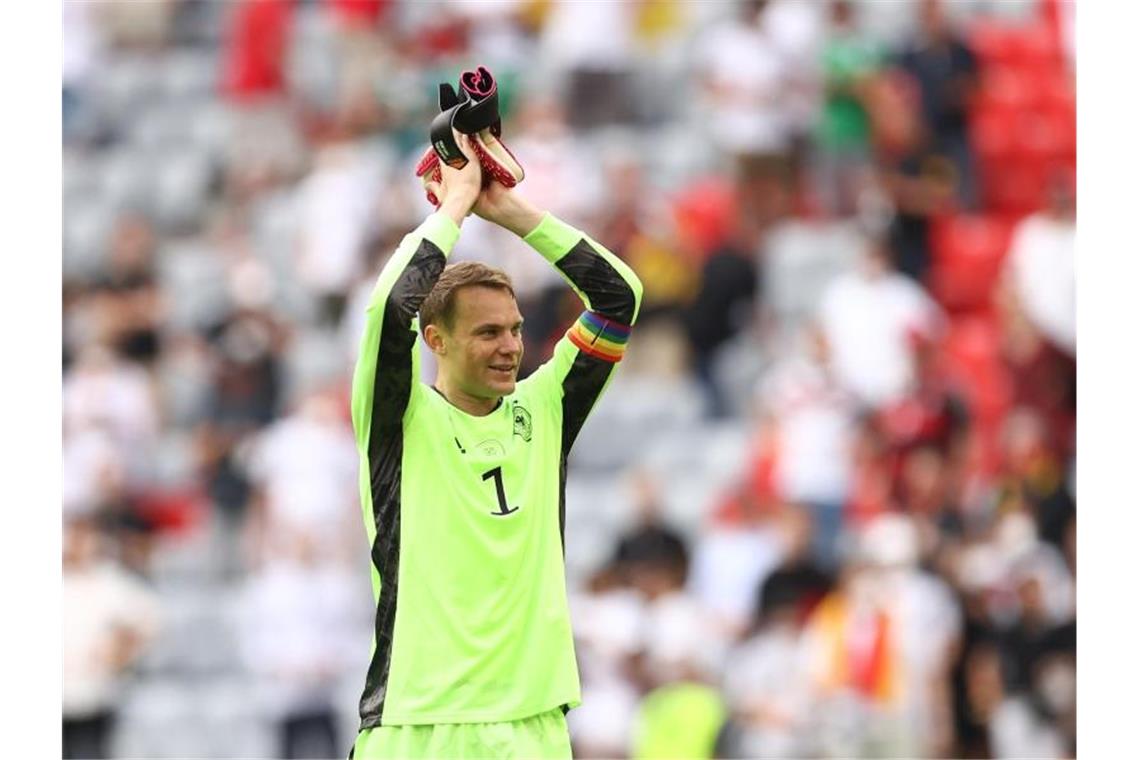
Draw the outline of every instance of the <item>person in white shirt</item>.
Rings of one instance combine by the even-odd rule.
[[[128,572],[105,556],[102,538],[93,519],[77,516],[66,523],[64,534],[63,572],[63,757],[107,757],[126,674],[158,631],[161,607],[155,594]]]
[[[912,338],[916,335],[936,335],[942,328],[944,317],[941,310],[918,284],[909,278],[891,269],[886,249],[880,241],[868,240],[859,268],[834,279],[823,293],[819,311],[819,322],[833,354],[833,367],[839,383],[865,406],[876,409],[901,397],[912,385],[915,373]]]
[[[333,391],[325,389],[307,393],[292,413],[274,422],[251,443],[246,465],[255,491],[255,509],[249,535],[256,563],[271,551],[270,547],[296,533],[308,535],[324,557],[346,562],[356,548],[358,512],[357,499],[358,455],[344,409]]]
[[[1048,204],[1043,210],[1024,219],[1014,231],[1006,263],[1005,287],[1009,305],[1022,313],[1036,330],[1055,347],[1071,357],[1076,354],[1075,262],[1076,244],[1075,201],[1072,170],[1059,170],[1050,175]]]
[[[723,152],[731,156],[782,155],[790,148],[791,135],[786,86],[788,75],[784,57],[762,22],[764,3],[753,0],[741,4],[738,14],[728,22],[714,26],[698,40],[695,63],[701,85],[703,123],[714,143]]]
[[[333,757],[342,751],[337,709],[338,699],[345,678],[367,664],[359,661],[357,643],[368,635],[370,609],[366,586],[362,587],[357,573],[324,557],[317,542],[300,531],[278,538],[272,556],[250,576],[244,587],[238,629],[239,649],[261,697],[259,706],[276,729],[279,757]]]

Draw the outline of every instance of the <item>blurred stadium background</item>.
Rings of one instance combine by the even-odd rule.
[[[629,260],[646,284],[643,315],[625,363],[576,444],[567,493],[567,570],[585,703],[569,717],[577,757],[1067,757],[1075,754],[1075,102],[1072,4],[1054,1],[822,2],[274,0],[110,2],[64,2],[63,86],[64,734],[67,757],[345,757],[355,732],[373,613],[347,400],[363,302],[385,257],[429,209],[414,174],[439,83],[480,62],[501,80],[507,141],[529,172],[521,190]],[[577,312],[576,299],[525,245],[471,219],[456,254],[497,264],[514,276],[527,326],[529,372]]]

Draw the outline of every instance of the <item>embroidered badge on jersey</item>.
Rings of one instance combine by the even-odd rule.
[[[528,410],[517,401],[513,403],[512,417],[513,415],[513,430],[514,434],[522,437],[525,442],[530,442],[532,435],[532,427],[531,416]]]

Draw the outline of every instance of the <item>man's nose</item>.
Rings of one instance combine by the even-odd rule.
[[[499,342],[498,351],[503,354],[508,354],[512,355],[517,354],[522,351],[522,340],[520,336],[509,335]]]

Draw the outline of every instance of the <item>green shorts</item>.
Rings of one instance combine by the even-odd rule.
[[[547,758],[570,759],[572,755],[567,724],[561,708],[519,720],[495,723],[447,724],[382,726],[361,731],[357,737],[352,753],[353,760],[371,760],[405,758],[461,758],[465,759],[512,758]]]

